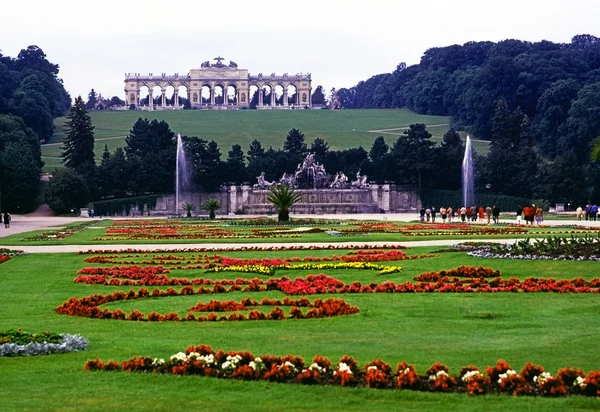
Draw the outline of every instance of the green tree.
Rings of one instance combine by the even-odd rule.
[[[329,144],[323,139],[318,137],[313,140],[310,148],[310,152],[315,154],[316,161],[322,162],[329,151]]]
[[[86,182],[82,176],[73,169],[67,168],[55,170],[49,184],[48,190],[46,194],[46,202],[56,213],[68,213],[75,209],[86,206],[89,201],[91,200]]]
[[[267,200],[274,205],[278,212],[278,222],[285,222],[289,221],[289,211],[301,198],[300,194],[296,193],[294,189],[287,185],[279,185],[270,189],[271,193],[267,196]]]
[[[319,84],[315,89],[311,97],[311,101],[313,105],[324,105],[326,104],[326,100],[325,96],[323,92],[323,87]]]
[[[228,182],[232,182],[236,184],[240,184],[246,181],[247,177],[244,152],[239,144],[234,144],[231,149],[228,153],[228,157],[226,161],[225,168],[225,180]]]
[[[440,188],[453,190],[461,188],[462,184],[462,163],[464,156],[465,146],[459,134],[454,128],[450,128],[443,136],[442,143],[436,150],[436,166],[434,169],[435,173],[436,187]]]
[[[14,211],[27,212],[33,208],[39,184],[42,165],[40,143],[35,133],[28,127],[20,117],[12,115],[0,115],[0,209]]]
[[[88,114],[81,96],[78,96],[75,100],[74,104],[66,118],[68,119],[65,124],[66,134],[63,140],[63,151],[61,154],[63,164],[68,167],[76,170],[80,169],[86,165],[95,164],[94,153],[94,133],[91,119]]]
[[[93,110],[98,102],[98,96],[94,89],[92,88],[88,94],[88,99],[86,103],[85,104],[85,108],[88,110]]]
[[[434,160],[433,143],[431,139],[432,134],[428,132],[424,124],[412,124],[397,140],[394,144],[391,150],[391,162],[396,171],[395,176],[396,183],[416,183],[419,190],[423,187],[423,182],[425,179],[425,185],[429,184],[429,175],[434,166]]]
[[[288,133],[285,140],[283,148],[284,152],[289,155],[289,160],[293,166],[304,159],[308,153],[307,146],[305,142],[305,137],[303,133],[299,130],[293,127]]]

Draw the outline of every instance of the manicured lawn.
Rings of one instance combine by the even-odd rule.
[[[226,350],[249,350],[256,354],[299,355],[309,361],[315,355],[328,356],[334,363],[345,354],[353,356],[362,364],[379,357],[393,365],[404,359],[422,373],[437,360],[448,365],[452,374],[471,363],[482,368],[504,358],[517,372],[527,361],[542,365],[553,374],[560,368],[570,366],[598,370],[600,358],[596,343],[600,328],[595,316],[600,308],[596,294],[499,293],[493,294],[357,294],[333,295],[361,308],[359,314],[334,318],[294,320],[202,323],[182,322],[156,323],[90,319],[55,314],[54,308],[73,296],[80,297],[130,288],[75,284],[73,280],[78,269],[90,266],[115,266],[85,263],[84,258],[92,255],[58,254],[38,254],[14,257],[0,266],[0,330],[19,327],[31,332],[50,331],[81,334],[91,341],[86,352],[25,358],[0,358],[0,397],[3,410],[29,409],[62,410],[200,409],[239,410],[241,405],[248,410],[497,410],[549,410],[598,409],[598,401],[592,398],[574,397],[564,399],[518,398],[494,395],[475,398],[464,395],[289,385],[265,382],[244,382],[192,377],[159,376],[118,372],[83,372],[84,361],[94,358],[124,360],[134,355],[167,357],[193,344],[206,344]],[[326,270],[322,272],[346,282],[404,282],[423,272],[452,268],[462,265],[485,265],[500,270],[503,278],[535,276],[571,279],[579,275],[589,280],[597,274],[597,262],[516,261],[472,258],[461,252],[440,254],[435,257],[389,263],[402,265],[403,272],[382,276],[373,271],[353,270]],[[105,307],[146,312],[152,310],[186,312],[191,305],[211,299],[282,298],[283,292],[236,292],[223,295],[170,297],[112,303]],[[342,255],[348,251],[306,251],[218,252],[223,255],[244,258],[269,258]],[[202,277],[215,279],[260,276],[255,274],[227,273],[204,273],[202,269],[172,271],[171,277]],[[274,276],[305,276],[316,271],[282,271]],[[430,247],[407,250],[408,254],[426,254],[439,248]],[[139,262],[147,256],[127,258]]]

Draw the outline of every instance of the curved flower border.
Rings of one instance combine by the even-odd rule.
[[[555,397],[571,395],[600,396],[600,371],[589,371],[587,375],[582,369],[568,367],[560,370],[554,375],[546,372],[543,367],[527,363],[519,373],[502,359],[494,366],[487,366],[483,371],[472,365],[462,368],[456,376],[451,375],[448,367],[438,362],[434,364],[423,374],[418,374],[415,367],[403,361],[397,364],[394,373],[391,365],[380,359],[376,359],[360,367],[357,361],[346,354],[335,364],[325,357],[316,356],[309,365],[300,357],[289,355],[284,357],[269,355],[256,356],[250,352],[225,352],[221,349],[216,352],[208,345],[191,346],[183,351],[173,355],[167,359],[144,357],[136,357],[119,363],[115,361],[102,362],[99,358],[87,361],[84,367],[86,371],[104,370],[179,375],[193,375],[229,379],[279,382],[312,385],[332,385],[386,389],[405,389],[429,392],[448,392],[467,393],[471,395],[502,394]]]
[[[31,342],[25,345],[21,345],[10,343],[5,343],[0,346],[0,356],[12,357],[21,356],[29,356],[46,355],[56,353],[64,353],[81,351],[87,349],[89,342],[87,339],[78,334],[61,334],[62,340],[58,343],[51,343],[43,342],[41,343]]]

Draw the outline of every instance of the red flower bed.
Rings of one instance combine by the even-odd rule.
[[[451,375],[448,367],[440,363],[435,363],[422,375],[417,373],[415,367],[404,362],[398,363],[394,373],[391,366],[380,359],[373,360],[361,367],[352,357],[345,355],[335,365],[322,356],[317,356],[307,365],[302,358],[289,355],[284,357],[269,355],[256,356],[250,352],[225,352],[221,349],[216,352],[206,345],[192,346],[182,352],[175,354],[168,359],[137,357],[119,363],[115,361],[88,360],[83,368],[88,371],[109,370],[121,370],[129,372],[156,373],[179,375],[196,375],[228,379],[261,380],[291,384],[356,386],[383,389],[406,389],[430,392],[466,392],[471,395],[492,394],[504,394],[552,397],[572,395],[600,396],[600,371],[591,371],[586,375],[583,370],[566,368],[559,370],[555,376],[545,372],[543,368],[527,363],[519,374],[501,359],[495,366],[488,366],[482,371],[472,365],[461,369],[457,376]]]
[[[10,255],[6,255],[0,254],[0,264],[5,262],[11,259],[11,256]]]
[[[211,301],[205,304],[200,303],[190,309],[190,312],[212,312],[207,316],[198,316],[188,313],[185,319],[181,319],[177,313],[159,314],[153,311],[147,315],[135,310],[128,314],[119,309],[112,310],[99,308],[102,304],[123,300],[134,300],[152,297],[159,297],[200,294],[206,293],[203,287],[194,292],[193,286],[185,286],[179,292],[171,288],[164,291],[156,289],[150,293],[147,289],[143,288],[136,292],[132,290],[126,293],[119,291],[106,295],[97,294],[78,299],[73,297],[55,309],[56,313],[90,318],[128,320],[133,321],[229,321],[256,320],[274,320],[333,317],[358,313],[358,307],[350,305],[342,299],[329,298],[325,300],[317,299],[312,302],[305,298],[293,300],[286,297],[282,301],[265,299],[260,302],[248,298],[238,302],[232,300],[223,302],[219,301]],[[265,313],[253,310],[247,315],[235,313],[218,317],[214,312],[234,312],[248,309],[257,306],[276,306],[269,313]],[[290,313],[286,314],[279,306],[292,306]],[[302,307],[308,308],[305,314],[302,310]],[[217,283],[213,291],[217,290],[219,285]],[[213,293],[221,293],[217,291]]]

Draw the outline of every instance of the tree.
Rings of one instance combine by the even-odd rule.
[[[90,199],[88,188],[84,178],[73,169],[67,168],[55,170],[49,184],[48,190],[46,194],[46,202],[52,210],[58,213],[68,213],[75,209],[86,206]]]
[[[325,105],[326,101],[325,96],[323,92],[323,87],[319,84],[314,91],[311,98],[311,101],[313,105]]]
[[[97,94],[93,88],[92,88],[88,95],[88,99],[85,105],[86,110],[91,110],[95,109],[95,108],[98,103],[98,101]]]
[[[308,150],[305,141],[305,137],[303,133],[299,130],[293,127],[288,133],[285,140],[283,148],[284,152],[290,155],[290,161],[296,163],[304,158],[308,154]]]
[[[94,134],[91,119],[88,114],[81,96],[78,96],[75,100],[74,104],[67,116],[67,121],[65,124],[66,134],[63,140],[63,151],[61,154],[62,162],[65,166],[76,170],[80,169],[87,164],[95,164],[94,153]]]
[[[225,166],[225,180],[228,182],[232,182],[236,184],[240,184],[246,181],[247,175],[246,173],[245,156],[241,147],[239,144],[234,144],[231,149],[228,153],[228,157]]]
[[[315,154],[316,161],[322,162],[327,154],[329,150],[329,145],[324,139],[317,137],[312,143],[310,148],[310,152]]]
[[[296,193],[294,189],[288,185],[279,185],[270,189],[271,193],[267,196],[267,200],[275,206],[278,211],[278,222],[285,222],[289,221],[289,211],[295,204],[299,202],[301,198],[300,194]]]
[[[435,186],[439,188],[455,190],[461,188],[462,184],[462,163],[464,156],[465,146],[458,132],[451,128],[443,136],[441,146],[436,148],[435,176]]]
[[[374,141],[370,150],[369,155],[371,161],[375,163],[379,163],[389,151],[389,146],[387,145],[383,136],[378,136]]]
[[[419,190],[423,187],[423,181],[425,177],[426,183],[429,185],[428,176],[434,166],[434,160],[433,143],[431,139],[432,134],[428,132],[424,124],[412,124],[397,140],[394,144],[391,150],[391,164],[396,168],[395,179],[396,183],[405,182],[416,183]]]

